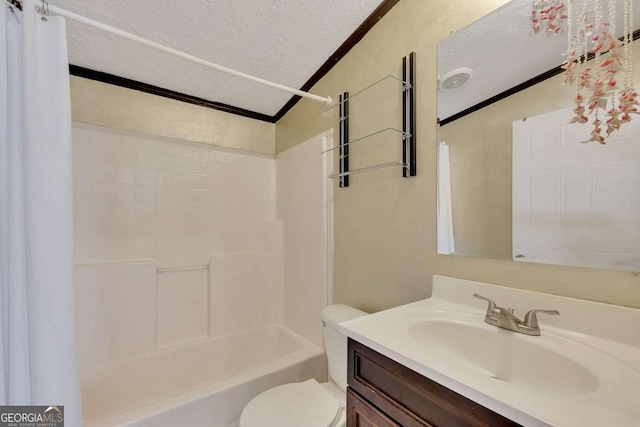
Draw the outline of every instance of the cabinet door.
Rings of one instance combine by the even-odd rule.
[[[361,398],[348,388],[347,397],[347,427],[401,427],[375,408]]]

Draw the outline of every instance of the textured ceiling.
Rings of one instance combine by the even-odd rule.
[[[531,0],[513,0],[504,6],[440,42],[438,48],[438,73],[441,77],[448,72],[465,66],[474,70],[473,78],[465,85],[458,89],[450,91],[438,91],[438,117],[442,120],[451,116],[562,64],[566,58],[562,55],[567,49],[567,34],[549,35],[543,33],[533,34],[530,29]],[[622,34],[623,11],[621,6],[622,2],[618,2],[618,34]],[[640,20],[640,7],[634,9],[636,28]]]
[[[295,88],[301,87],[376,8],[381,4],[382,0],[112,0],[51,0],[52,4],[207,60],[250,74]],[[108,73],[217,102],[223,103],[273,116],[291,98],[290,94],[224,74],[68,20],[69,60],[72,64]]]

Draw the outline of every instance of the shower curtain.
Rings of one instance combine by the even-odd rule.
[[[438,187],[437,210],[437,250],[438,254],[451,254],[455,253],[455,245],[453,227],[453,219],[451,193],[450,160],[449,146],[444,142],[440,142],[438,145],[437,183]]]
[[[64,405],[65,426],[81,426],[80,390],[75,342],[73,265],[70,96],[65,23],[63,18],[49,17],[45,23],[36,11],[33,0],[25,0],[23,13],[3,1],[0,10],[0,164],[0,405]]]

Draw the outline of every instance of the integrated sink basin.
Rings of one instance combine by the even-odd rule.
[[[436,318],[417,322],[409,327],[408,332],[412,339],[419,345],[424,346],[433,354],[462,369],[497,380],[538,391],[563,394],[589,394],[598,389],[599,382],[595,375],[580,363],[554,350],[564,340],[557,338],[531,337],[483,324],[482,317],[475,317],[467,321],[457,320],[465,317],[449,312],[448,318]],[[562,347],[577,345],[574,343],[564,342]]]
[[[620,427],[640,427],[640,406],[636,400],[640,385],[640,310],[567,298],[445,277],[435,276],[432,296],[427,299],[370,315],[340,324],[341,331],[354,340],[473,401],[526,427],[598,427],[605,425]],[[527,322],[526,313],[542,307],[547,315],[556,309],[561,315],[539,317],[538,322]],[[539,336],[525,334],[521,325],[539,327]],[[504,318],[521,320],[517,328],[508,329],[514,324],[501,323]],[[476,293],[494,301],[495,307],[473,297]]]

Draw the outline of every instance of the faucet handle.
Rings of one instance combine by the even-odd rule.
[[[492,300],[474,292],[473,297],[486,301],[488,304],[487,311],[486,315],[489,316],[492,314],[496,307],[496,303]]]
[[[537,314],[540,313],[551,315],[560,315],[559,311],[555,310],[541,310],[535,309],[529,311],[525,316],[523,322],[524,326],[532,328],[537,328],[539,327],[537,318]]]

